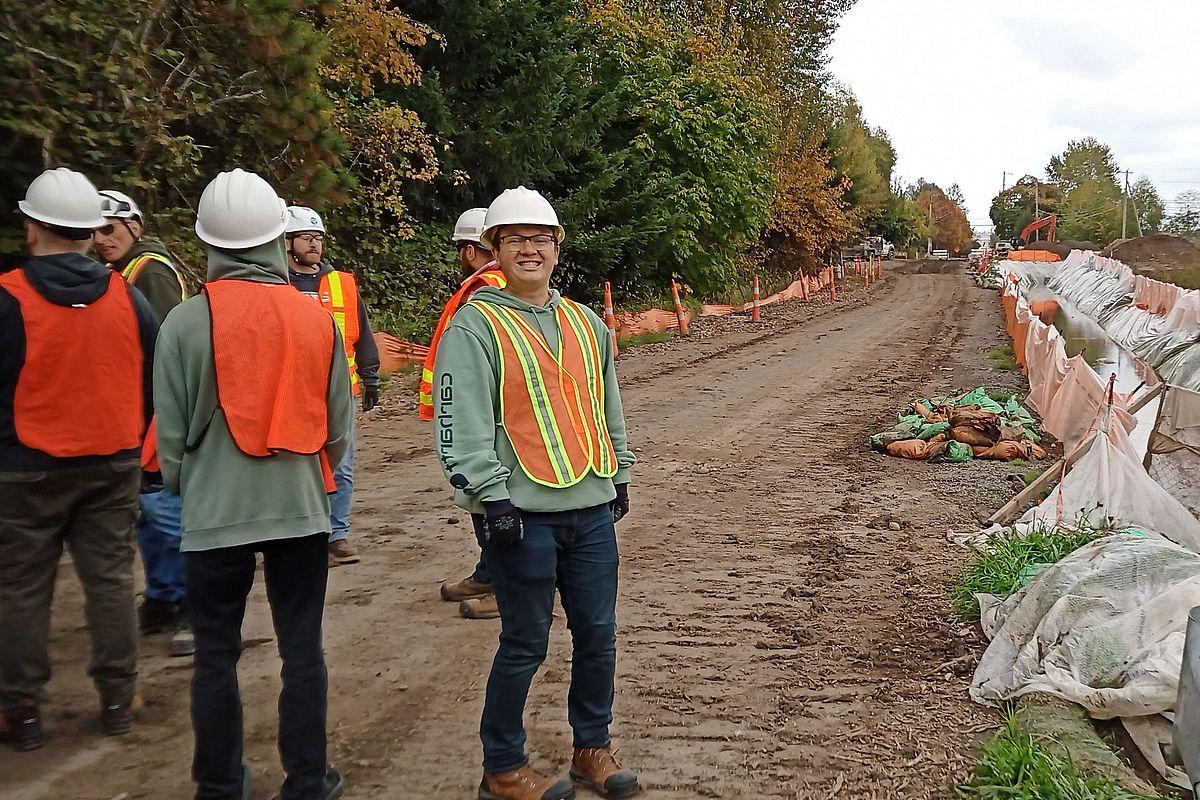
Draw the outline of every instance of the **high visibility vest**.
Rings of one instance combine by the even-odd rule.
[[[163,254],[151,253],[144,253],[131,260],[122,271],[122,276],[129,284],[133,284],[144,267],[151,261],[156,261],[168,267],[174,275],[180,287],[181,301],[188,298],[186,284],[181,273],[169,258]]]
[[[328,438],[327,398],[335,333],[329,317],[286,284],[267,284],[244,280],[224,279],[208,283],[203,290],[209,303],[218,401],[231,435],[240,452],[260,458],[282,452],[314,455],[322,450]]]
[[[356,364],[356,346],[360,336],[359,315],[359,297],[354,277],[349,273],[333,270],[322,275],[319,283],[318,296],[321,303],[333,316],[342,334],[349,370],[352,393],[356,396],[361,395],[361,385]]]
[[[502,289],[506,286],[506,279],[495,261],[489,263],[464,281],[447,302],[437,322],[429,347],[429,351],[424,363],[419,388],[419,418],[431,421],[435,415],[432,395],[437,345],[456,312],[477,290],[486,286]]]
[[[60,306],[44,298],[32,285],[21,268],[0,276],[0,285],[18,301],[24,326],[26,352],[13,397],[13,421],[18,440],[25,446],[59,458],[109,455],[140,447],[145,424],[143,403],[144,359],[137,316],[126,285],[121,276],[111,272],[107,291],[88,306]]]
[[[598,338],[582,306],[564,298],[555,311],[559,332],[558,352],[552,351],[545,337],[514,309],[475,298],[468,303],[482,314],[492,332],[500,360],[500,423],[508,437],[523,471],[533,482],[553,488],[566,488],[579,482],[591,472],[600,477],[612,477],[617,471],[617,459],[607,428],[604,407],[604,368]]]

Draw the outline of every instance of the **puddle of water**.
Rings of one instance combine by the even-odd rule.
[[[1116,390],[1128,393],[1138,388],[1150,371],[1145,365],[1111,339],[1101,326],[1091,318],[1085,315],[1063,298],[1048,293],[1042,296],[1054,298],[1059,303],[1059,311],[1053,323],[1063,337],[1067,356],[1083,355],[1085,360],[1106,384],[1111,375],[1116,375]],[[1138,425],[1130,435],[1133,444],[1139,454],[1145,455],[1149,436],[1157,415],[1158,401],[1152,401],[1134,415]]]

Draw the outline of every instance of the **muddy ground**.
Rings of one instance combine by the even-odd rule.
[[[615,740],[625,763],[640,769],[646,798],[949,798],[998,716],[965,698],[978,644],[974,627],[949,623],[946,586],[965,556],[946,540],[947,530],[972,528],[1011,495],[1010,467],[1002,464],[931,465],[886,458],[867,449],[866,438],[912,397],[984,384],[1018,388],[1019,377],[988,371],[986,352],[1003,341],[995,293],[975,288],[963,274],[904,274],[888,269],[881,284],[845,292],[838,301],[773,305],[759,327],[741,317],[703,321],[690,341],[638,348],[619,361],[631,438],[641,462],[634,472],[632,515],[620,524],[622,564]],[[411,399],[395,395],[361,424],[354,534],[365,560],[331,573],[326,634],[331,690],[331,759],[349,775],[347,798],[472,798],[479,779],[478,717],[499,622],[463,620],[436,595],[439,582],[464,576],[475,562],[467,517],[455,507],[431,451],[429,427],[417,421]],[[149,705],[131,736],[102,738],[84,669],[87,647],[77,581],[64,565],[54,615],[52,703],[46,707],[47,747],[27,755],[0,748],[0,796],[7,800],[189,798],[188,660],[167,659],[163,636],[143,639],[141,690]],[[250,602],[241,667],[247,746],[259,800],[273,797],[282,778],[274,743],[278,663],[261,583]],[[527,713],[530,757],[539,768],[565,773],[571,745],[564,704],[569,674],[569,640],[560,618],[552,635],[551,654],[534,685]]]

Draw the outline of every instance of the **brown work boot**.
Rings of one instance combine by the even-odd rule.
[[[45,742],[38,708],[35,704],[27,703],[0,712],[0,738],[8,742],[18,751],[31,751],[41,748]]]
[[[464,600],[459,605],[460,616],[469,619],[497,619],[500,615],[495,595],[489,594],[481,597]]]
[[[101,711],[101,721],[103,729],[106,735],[113,736],[128,734],[132,729],[135,717],[144,707],[144,702],[140,696],[134,695],[132,702],[125,704],[105,704]]]
[[[575,791],[570,781],[563,779],[556,780],[538,772],[527,763],[516,771],[502,773],[485,773],[480,785],[478,796],[479,800],[572,800],[575,796]]]
[[[329,566],[334,567],[345,564],[358,563],[360,560],[357,550],[349,542],[347,538],[329,543],[328,549],[329,553]]]
[[[443,600],[447,601],[458,602],[468,599],[482,597],[493,592],[492,584],[475,581],[473,574],[454,584],[445,581],[440,588],[440,594]]]
[[[570,774],[572,780],[589,786],[604,798],[626,798],[638,794],[640,790],[637,775],[634,771],[623,768],[609,747],[599,748],[575,748]]]

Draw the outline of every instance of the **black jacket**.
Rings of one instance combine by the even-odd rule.
[[[24,471],[56,469],[90,463],[140,457],[140,447],[101,457],[90,456],[59,458],[23,445],[17,437],[13,412],[16,387],[25,359],[26,346],[25,327],[18,302],[6,289],[0,288],[0,471]],[[22,268],[34,289],[50,302],[63,306],[94,303],[108,290],[111,273],[107,267],[83,255],[65,253],[30,258]],[[137,319],[143,354],[143,403],[147,424],[153,411],[152,392],[152,375],[154,348],[158,330],[157,316],[138,289],[126,285]],[[63,342],[64,347],[89,346],[97,343]],[[88,403],[87,397],[80,397],[77,402]]]

